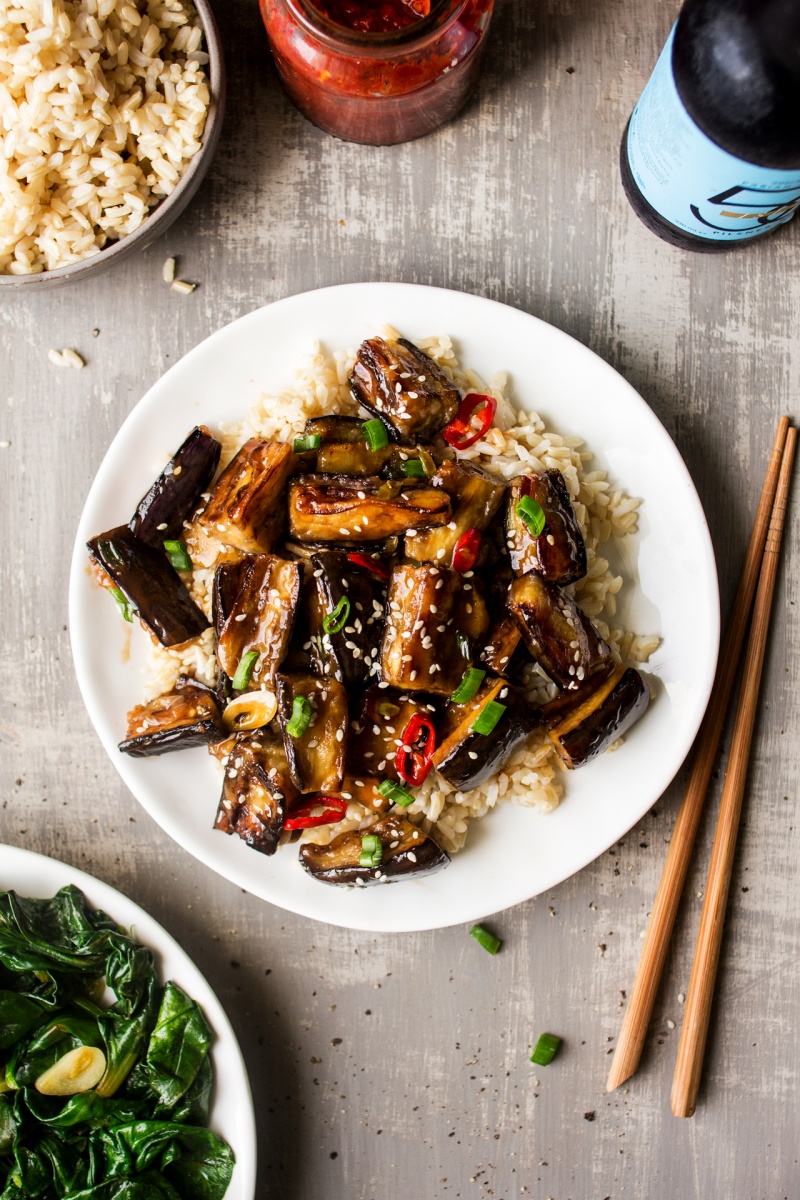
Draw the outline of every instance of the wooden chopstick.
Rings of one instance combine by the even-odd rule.
[[[662,973],[684,883],[734,681],[758,579],[775,496],[789,421],[784,415],[779,422],[738,588],[722,645],[711,699],[696,739],[693,765],[673,831],[662,874],[606,1086],[610,1093],[637,1071]]]
[[[672,1112],[679,1117],[689,1117],[695,1112],[720,952],[728,894],[734,860],[764,659],[797,434],[793,427],[787,435],[776,496],[757,591],[729,757],[722,795],[679,1046],[671,1096]]]

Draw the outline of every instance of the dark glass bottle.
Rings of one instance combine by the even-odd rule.
[[[715,251],[746,243],[789,221],[800,204],[800,0],[687,0],[623,136],[620,157],[623,186],[635,212],[652,231],[673,245],[692,250]]]

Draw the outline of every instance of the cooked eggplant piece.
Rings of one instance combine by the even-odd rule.
[[[225,765],[225,778],[214,827],[229,835],[235,833],[248,845],[266,855],[273,855],[277,848],[287,810],[297,798],[297,791],[292,782],[283,747],[277,737],[262,731],[255,734],[237,738]]]
[[[169,647],[181,644],[198,636],[208,627],[209,622],[194,602],[179,576],[163,553],[137,538],[127,526],[120,526],[89,540],[87,546],[92,557],[130,601],[141,621],[164,646]]]
[[[301,793],[338,793],[343,781],[348,723],[347,693],[341,683],[332,679],[320,680],[309,675],[277,675],[278,718],[292,781]],[[310,722],[301,734],[294,736],[290,729],[293,717],[303,711],[304,701],[310,706]]]
[[[358,545],[383,542],[388,537],[401,535],[410,529],[446,524],[450,517],[450,500],[443,491],[424,485],[418,486],[412,481],[402,484],[383,481],[376,477],[314,475],[299,477],[289,485],[289,521],[291,537],[306,542]]]
[[[534,570],[551,582],[565,586],[585,576],[587,569],[586,549],[581,531],[576,519],[564,477],[559,470],[548,470],[540,474],[523,477],[514,481],[509,494],[506,516],[507,543],[512,567],[519,576]],[[531,497],[540,507],[544,515],[545,523],[541,533],[536,536],[517,511],[517,506],[524,497]]]
[[[381,680],[399,689],[449,695],[458,685],[465,669],[473,659],[473,643],[481,640],[488,626],[488,615],[476,578],[465,579],[447,567],[402,565],[394,568],[389,586],[387,619],[381,649]]]
[[[634,669],[619,666],[601,680],[599,686],[588,686],[573,698],[573,703],[566,710],[561,704],[555,714],[550,705],[544,712],[550,737],[561,759],[569,769],[576,769],[600,754],[627,731],[645,712],[649,703],[649,689],[639,673]]]
[[[341,790],[338,794],[345,800],[360,803],[375,812],[385,812],[392,808],[394,802],[377,790],[383,780],[366,773],[362,775],[345,774]]]
[[[520,630],[514,618],[507,614],[492,625],[487,635],[487,641],[481,653],[481,660],[493,673],[509,675],[514,673],[520,666],[525,655],[525,651]]]
[[[363,430],[364,418],[338,415],[332,415],[307,419],[304,432],[306,436],[315,434],[321,437],[321,446],[327,446],[333,443],[364,443],[366,438]]]
[[[225,620],[218,628],[217,657],[221,670],[232,680],[244,655],[255,650],[258,654],[247,685],[250,690],[273,686],[276,673],[287,651],[301,588],[301,568],[274,555],[264,554],[251,557],[236,565],[224,564],[217,569],[214,585],[215,616]]]
[[[140,502],[129,524],[131,531],[141,540],[161,551],[165,540],[173,540],[184,537],[184,522],[188,521],[197,506],[202,494],[210,484],[219,463],[221,445],[203,425],[192,431]]]
[[[429,716],[435,715],[435,707],[424,700],[416,700],[405,694],[374,686],[365,691],[356,720],[351,724],[346,760],[348,773],[358,780],[365,780],[370,775],[376,774],[396,780],[400,779],[396,766],[396,754],[402,742],[402,735],[414,714]]]
[[[448,704],[443,720],[443,738],[433,755],[433,764],[447,782],[460,791],[467,791],[480,785],[502,770],[518,746],[540,725],[539,713],[512,684],[502,677],[487,676],[475,696],[464,705]],[[503,710],[490,732],[483,734],[473,727],[491,714],[493,705],[501,705]]]
[[[409,446],[416,441],[429,442],[454,418],[460,403],[460,393],[431,358],[406,339],[388,340],[377,337],[362,343],[349,381],[352,394],[358,403],[384,423],[392,440]]]
[[[326,847],[307,842],[300,850],[300,862],[304,869],[315,878],[325,883],[343,886],[353,885],[366,886],[433,872],[448,865],[450,860],[446,852],[429,836],[403,816],[393,814],[378,821],[367,829],[347,832],[337,835]],[[379,866],[369,867],[359,865],[363,847],[362,839],[365,835],[379,838],[383,850]]]
[[[143,705],[137,705],[128,713],[127,736],[119,745],[119,751],[135,757],[147,757],[218,741],[223,735],[223,728],[215,695],[207,686],[183,674],[178,680],[173,691],[164,694]]]
[[[293,466],[293,454],[291,444],[250,439],[242,447],[220,476],[205,508],[198,513],[196,523],[212,540],[248,553],[269,552],[281,533],[285,509],[283,500],[285,485]]]
[[[322,446],[317,453],[316,471],[321,474],[357,476],[377,476],[398,454],[398,447],[390,445],[373,451],[363,440],[361,444],[349,443],[336,443]]]
[[[610,664],[611,650],[576,603],[560,588],[544,579],[536,571],[531,571],[514,581],[509,591],[508,608],[516,620],[529,651],[549,677],[562,689],[574,691],[586,680]]]
[[[387,584],[367,569],[350,562],[346,553],[338,551],[323,551],[313,555],[311,561],[317,592],[317,604],[311,606],[312,638],[316,637],[320,653],[321,674],[331,675],[349,689],[365,683],[377,658],[382,634]],[[339,612],[342,625],[338,632],[325,633],[323,623],[325,617]]]
[[[446,460],[441,465],[429,483],[445,491],[451,499],[452,519],[446,526],[422,531],[405,541],[406,556],[415,561],[442,562],[448,566],[452,565],[453,553],[458,542],[469,529],[474,528],[483,533],[489,526],[502,501],[506,488],[506,484],[481,467],[470,463]]]
[[[252,561],[251,556],[243,556],[237,560],[222,562],[216,570],[212,587],[212,623],[218,639],[233,610],[245,576]]]

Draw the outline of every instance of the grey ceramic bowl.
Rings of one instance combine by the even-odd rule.
[[[190,161],[173,192],[155,207],[138,229],[88,258],[48,271],[23,276],[0,274],[0,295],[13,289],[47,288],[97,275],[148,246],[170,227],[196,193],[211,163],[219,138],[223,119],[225,98],[225,67],[219,33],[209,0],[193,0],[203,27],[206,51],[210,60],[208,67],[211,97],[201,147]]]

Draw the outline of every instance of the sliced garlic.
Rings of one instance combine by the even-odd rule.
[[[243,694],[230,702],[226,707],[223,714],[223,722],[226,728],[233,731],[253,730],[267,725],[275,716],[277,709],[277,696],[272,692],[265,689]]]
[[[106,1057],[101,1049],[89,1046],[79,1046],[64,1055],[35,1081],[35,1089],[44,1095],[59,1096],[67,1096],[89,1091],[99,1083],[106,1070]]]

